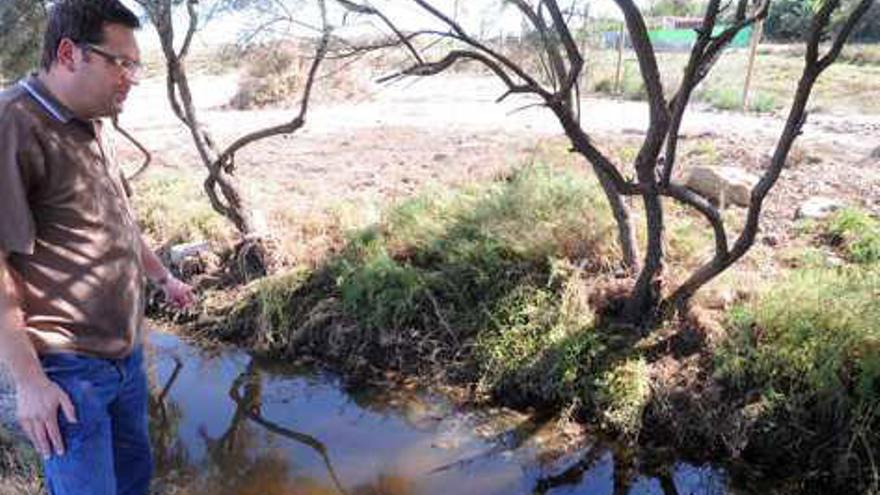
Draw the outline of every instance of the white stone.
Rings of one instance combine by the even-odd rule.
[[[759,181],[758,177],[739,168],[728,166],[698,166],[690,169],[686,182],[686,186],[707,198],[722,206],[732,203],[741,206],[748,206],[750,202],[751,192],[754,187]]]
[[[814,197],[802,204],[798,209],[795,216],[796,219],[807,219],[820,220],[828,217],[845,206],[843,203],[838,200],[824,197]]]
[[[209,251],[209,243],[204,241],[196,241],[198,242],[193,242],[175,245],[170,250],[170,259],[172,264],[178,265],[185,259]]]

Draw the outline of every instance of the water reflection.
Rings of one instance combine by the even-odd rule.
[[[150,405],[152,432],[160,490],[164,493],[236,495],[426,495],[454,493],[458,495],[569,494],[728,494],[726,476],[719,470],[672,463],[649,476],[639,472],[625,456],[600,447],[587,449],[580,454],[542,463],[539,434],[546,422],[511,414],[456,411],[440,399],[391,391],[349,394],[333,376],[307,369],[260,362],[243,353],[229,351],[210,356],[168,334],[154,334],[150,360],[153,389]]]

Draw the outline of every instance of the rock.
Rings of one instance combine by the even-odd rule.
[[[829,217],[830,215],[844,207],[843,203],[834,199],[823,197],[815,197],[810,199],[801,205],[796,212],[795,219],[806,219],[819,220]]]
[[[741,206],[749,206],[751,191],[760,178],[737,167],[723,166],[699,166],[691,168],[685,182],[687,187],[722,206],[731,203]]]
[[[170,248],[169,255],[171,263],[176,266],[181,264],[186,258],[193,257],[209,251],[209,242],[199,241],[175,245]]]
[[[880,159],[880,147],[878,147],[870,154],[870,158],[876,159]]]
[[[843,259],[838,256],[834,255],[828,255],[825,260],[826,267],[831,268],[838,268],[843,266],[847,263]]]
[[[767,234],[769,235],[765,235],[762,239],[763,244],[768,245],[766,246],[774,247],[778,246],[780,242],[778,236],[773,234]]]

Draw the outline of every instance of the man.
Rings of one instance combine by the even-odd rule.
[[[45,475],[50,494],[128,495],[147,494],[152,465],[147,432],[147,393],[141,345],[145,276],[162,287],[169,302],[182,307],[192,303],[191,289],[170,275],[143,241],[129,207],[126,185],[103,139],[100,118],[117,114],[138,77],[140,53],[133,34],[140,21],[117,0],[60,0],[50,9],[40,72],[0,94],[0,289],[0,357],[11,372],[17,391],[19,421],[24,431],[44,460]]]

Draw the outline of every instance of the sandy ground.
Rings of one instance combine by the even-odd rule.
[[[564,143],[560,126],[548,109],[531,106],[535,100],[513,98],[500,103],[494,102],[505,88],[492,77],[469,74],[453,74],[430,78],[412,79],[385,86],[370,85],[351,102],[314,102],[305,128],[293,136],[272,138],[255,144],[241,152],[236,162],[248,194],[260,200],[268,210],[282,203],[295,215],[318,211],[343,202],[370,204],[407,196],[433,183],[452,184],[488,178],[533,156],[540,143]],[[812,196],[830,196],[880,213],[880,160],[867,158],[880,144],[880,115],[811,115],[798,144],[797,164],[785,171],[767,206],[770,222],[777,227],[789,224],[798,205]],[[737,165],[760,174],[784,122],[784,115],[746,115],[695,107],[688,113],[682,131],[685,136],[714,141],[721,163]],[[164,79],[145,80],[131,95],[121,122],[153,151],[156,167],[190,167],[201,170],[187,130],[175,120],[166,102]],[[192,81],[201,118],[222,145],[251,130],[291,119],[298,107],[235,112],[224,107],[237,89],[237,75],[194,77]],[[610,155],[623,143],[637,143],[647,126],[648,112],[645,103],[586,97],[582,102],[584,127]]]

